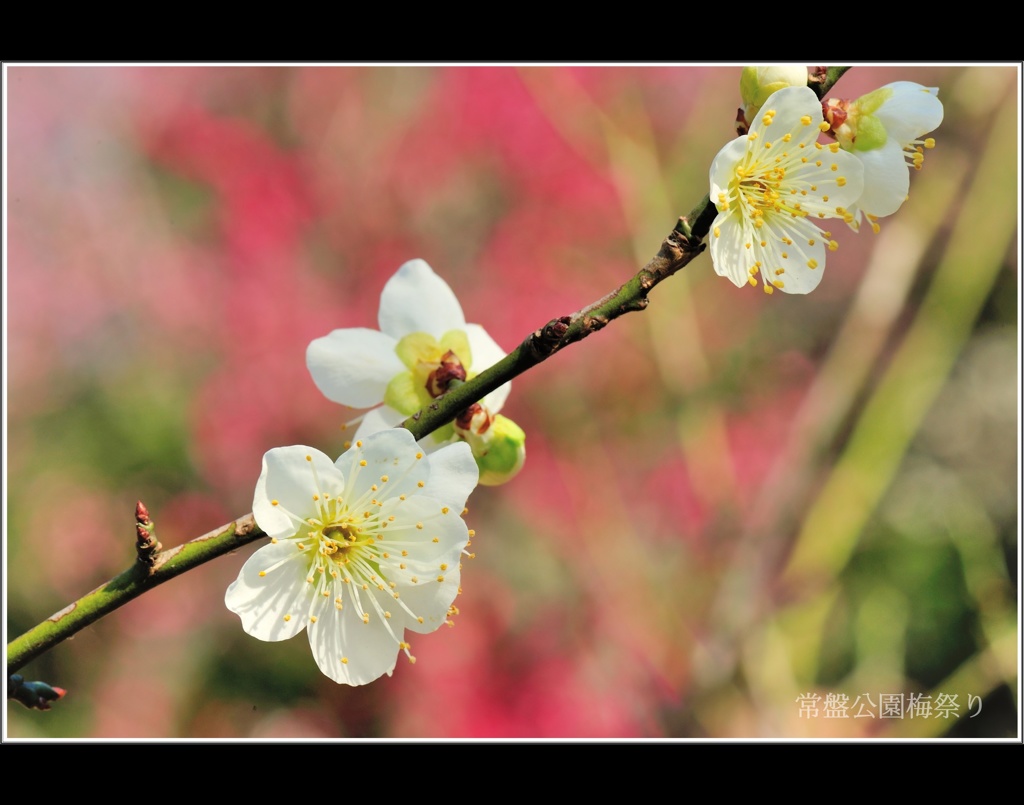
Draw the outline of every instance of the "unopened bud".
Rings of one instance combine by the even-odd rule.
[[[743,106],[738,111],[736,125],[740,134],[745,134],[763,105],[774,92],[790,86],[807,86],[808,74],[806,66],[778,65],[757,67],[753,66],[744,67],[740,78],[740,90]]]
[[[480,485],[500,485],[512,479],[520,470],[525,462],[525,433],[515,422],[501,415],[491,415],[484,406],[476,404],[465,411],[455,423],[455,431],[470,445],[480,471]]]
[[[490,427],[494,418],[486,407],[480,403],[474,403],[458,415],[454,423],[456,431],[465,438],[470,433],[476,436],[482,436]]]

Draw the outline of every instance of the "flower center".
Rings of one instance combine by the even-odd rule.
[[[407,416],[416,412],[446,391],[448,383],[453,379],[465,380],[473,375],[468,372],[472,361],[468,338],[463,330],[454,330],[445,333],[439,341],[427,333],[413,333],[405,336],[396,344],[395,352],[407,369],[391,379],[386,389],[384,399],[385,404]]]
[[[756,159],[748,160],[736,167],[735,175],[730,191],[738,196],[747,216],[753,219],[754,226],[760,229],[763,225],[764,214],[785,213],[799,217],[808,215],[799,205],[788,200],[788,194],[784,194],[786,174],[786,168],[780,164],[762,164]]]
[[[326,556],[347,555],[351,550],[365,545],[368,541],[353,524],[345,523],[328,525],[321,530],[319,554]]]
[[[430,535],[429,524],[433,518],[449,515],[447,507],[421,521],[409,520],[385,502],[395,499],[406,501],[406,494],[388,493],[417,471],[414,463],[396,477],[380,474],[358,498],[347,500],[322,492],[315,468],[311,465],[317,492],[314,496],[318,515],[307,519],[308,537],[318,542],[318,549],[310,552],[310,571],[306,581],[314,586],[314,600],[333,601],[336,610],[353,605],[364,623],[369,624],[372,619],[383,626],[411,661],[416,662],[401,634],[391,628],[392,610],[397,608],[422,625],[424,618],[407,605],[399,591],[402,586],[444,581],[447,564],[434,565],[413,557],[426,539],[437,544],[439,537]],[[362,459],[345,483],[350,489],[356,485],[356,478],[368,463]],[[417,481],[417,489],[425,487],[426,481]],[[417,464],[423,457],[423,452],[416,452]],[[355,449],[360,450],[363,444],[357,441]],[[299,542],[300,550],[310,548]]]
[[[350,583],[356,580],[365,581],[368,576],[376,583],[380,583],[379,549],[376,543],[382,538],[379,511],[382,503],[374,497],[369,503],[364,502],[366,511],[359,512],[351,511],[344,501],[318,492],[314,497],[318,515],[305,520],[308,526],[307,537],[318,547],[310,556],[312,570],[317,573],[328,573],[332,577]]]

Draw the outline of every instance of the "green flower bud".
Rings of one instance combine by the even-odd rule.
[[[480,485],[500,485],[512,479],[520,470],[525,462],[525,433],[515,422],[501,415],[491,415],[484,406],[475,403],[454,422],[455,432],[469,444],[480,471]]]
[[[741,133],[746,133],[763,105],[773,93],[786,87],[807,85],[808,77],[806,66],[778,65],[758,67],[750,66],[743,68],[740,81],[740,89],[743,106],[739,111],[745,121],[746,125]],[[740,123],[738,118],[737,122],[738,128]]]
[[[496,415],[486,437],[476,447],[470,442],[480,470],[480,483],[484,485],[500,485],[512,479],[521,469],[525,462],[525,432],[513,421],[501,415]]]

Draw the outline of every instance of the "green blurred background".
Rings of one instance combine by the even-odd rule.
[[[1007,737],[1018,735],[1018,458],[1018,69],[1014,67],[855,67],[830,94],[851,99],[896,79],[938,87],[946,117],[904,207],[875,234],[838,231],[821,286],[808,297],[768,296],[717,277],[706,254],[653,292],[650,305],[518,379],[504,411],[528,431],[528,463],[513,483],[475,492],[468,517],[478,558],[465,564],[456,626],[417,641],[418,663],[364,688],[341,688],[319,674],[304,637],[273,645],[247,637],[222,597],[253,547],[213,562],[136,600],[22,670],[70,692],[47,714],[8,704],[8,737]],[[304,368],[307,342],[338,327],[375,326],[379,290],[403,261],[422,256],[455,288],[469,321],[482,323],[506,350],[543,323],[595,300],[631,276],[706,191],[709,163],[733,133],[740,68],[708,67],[167,67],[56,67],[8,66],[5,547],[8,640],[127,567],[134,559],[134,501],[146,501],[166,549],[249,511],[263,451],[298,442],[337,454],[349,412],[321,398]],[[958,709],[882,718],[883,702],[913,697]],[[825,702],[846,696],[849,718],[825,717]]]

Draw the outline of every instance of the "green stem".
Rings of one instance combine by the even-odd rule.
[[[266,535],[256,524],[251,513],[175,548],[156,554],[152,568],[139,561],[119,575],[51,616],[44,621],[12,641],[7,645],[7,672],[9,676],[35,658],[95,621],[156,586],[200,565]]]
[[[647,296],[651,289],[686,265],[705,249],[703,241],[713,218],[707,215],[708,204],[706,196],[687,219],[682,219],[663,241],[659,252],[632,278],[613,292],[573,314],[553,319],[530,334],[520,345],[504,358],[471,380],[457,385],[425,408],[409,417],[401,424],[420,439],[452,420],[464,409],[504,384],[568,346],[583,339],[606,326],[609,322],[627,313],[646,309],[648,302]]]
[[[465,408],[562,349],[589,336],[623,314],[646,309],[650,290],[689,263],[706,248],[703,242],[717,213],[707,194],[686,217],[680,219],[662,242],[659,251],[636,275],[613,292],[573,314],[553,319],[530,335],[510,354],[470,381],[452,385],[447,393],[402,423],[418,440],[451,421]],[[7,676],[90,624],[152,588],[199,565],[265,536],[250,513],[184,544],[151,557],[152,567],[139,562],[107,583],[82,597],[7,644]],[[825,80],[815,86],[819,96],[824,95],[849,67],[827,67]]]
[[[453,385],[447,393],[403,423],[418,440],[455,418],[457,414],[495,389],[569,345],[584,338],[625,313],[646,308],[650,289],[686,265],[705,248],[701,242],[708,229],[706,198],[693,212],[695,224],[691,226],[683,219],[665,239],[657,255],[629,281],[597,302],[571,315],[557,318],[528,336],[520,346],[502,360],[470,381]],[[151,556],[152,568],[140,562],[63,609],[8,644],[8,677],[33,659],[105,615],[152,588],[184,572],[266,535],[258,526],[251,513],[180,546]],[[679,233],[683,228],[691,233],[690,239]]]
[[[847,71],[852,68],[849,66],[833,66],[827,68],[825,81],[819,85],[820,92],[819,98],[823,97]]]

